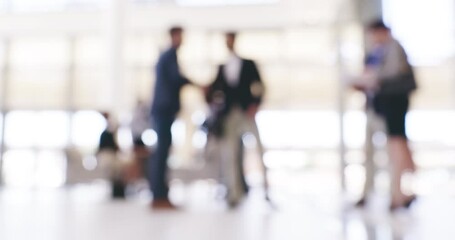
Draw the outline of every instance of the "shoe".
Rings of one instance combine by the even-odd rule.
[[[414,195],[415,196],[411,196],[403,205],[403,207],[407,208],[406,209],[410,208],[410,207],[417,199],[418,198]]]
[[[361,208],[365,206],[367,202],[366,199],[367,198],[361,198],[355,205],[355,207]]]
[[[156,199],[151,202],[151,208],[155,210],[178,210],[178,208],[174,205],[167,199]]]
[[[400,208],[402,208],[409,209],[413,203],[417,200],[416,196],[411,196],[410,198],[401,204],[394,204],[392,203],[390,207],[390,211],[394,211]]]

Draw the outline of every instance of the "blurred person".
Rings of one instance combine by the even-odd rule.
[[[225,184],[227,188],[227,199],[229,206],[234,207],[239,203],[248,191],[243,170],[243,152],[242,137],[249,132],[255,136],[260,154],[261,164],[265,176],[264,181],[267,196],[268,185],[265,166],[262,158],[264,152],[255,118],[257,112],[263,97],[265,90],[258,70],[254,61],[241,58],[235,51],[236,33],[232,32],[226,34],[226,44],[230,54],[226,63],[220,66],[215,81],[208,87],[206,99],[216,111],[215,119],[211,119],[212,123],[213,132],[220,138],[223,145],[223,154],[222,164]]]
[[[366,100],[365,112],[366,118],[365,145],[364,149],[365,153],[365,160],[364,164],[365,172],[365,181],[362,192],[361,199],[356,204],[357,207],[362,207],[367,203],[367,199],[374,190],[376,167],[374,159],[375,151],[375,147],[373,141],[373,137],[376,132],[385,131],[384,121],[382,117],[375,112],[373,101],[377,92],[376,81],[373,76],[377,70],[381,60],[377,51],[373,50],[366,55],[364,63],[364,69],[361,77],[354,81],[353,87],[361,91],[365,94]]]
[[[134,158],[128,172],[128,177],[129,181],[133,181],[141,179],[145,176],[145,168],[148,157],[149,159],[150,152],[149,148],[145,144],[142,139],[142,136],[145,131],[150,128],[150,109],[146,103],[142,100],[138,100],[133,113],[132,119],[130,124],[133,141],[133,156]]]
[[[392,37],[390,29],[380,20],[376,20],[368,26],[368,35],[371,45],[367,56],[365,70],[363,77],[363,82],[359,82],[355,87],[360,90],[364,91],[368,97],[368,103],[374,110],[376,114],[382,118],[386,126],[388,138],[387,143],[389,159],[391,163],[391,202],[390,209],[394,210],[401,207],[409,207],[415,199],[414,195],[409,195],[403,192],[402,184],[402,177],[407,172],[413,173],[416,169],[408,143],[405,126],[405,120],[409,105],[409,99],[411,94],[417,87],[412,67],[408,61],[406,53],[402,46]],[[374,169],[372,159],[367,159],[367,186],[374,176]],[[366,202],[364,197],[357,205],[362,205]]]
[[[190,83],[188,79],[181,74],[177,57],[177,52],[183,41],[183,27],[174,27],[169,30],[169,34],[171,39],[171,44],[170,48],[161,54],[156,65],[156,82],[151,110],[152,124],[155,128],[158,140],[156,149],[154,153],[151,157],[148,165],[149,175],[149,181],[153,197],[152,208],[164,208],[173,209],[176,207],[169,201],[168,194],[169,190],[168,181],[168,159],[172,142],[171,127],[180,109],[180,91],[183,86]]]
[[[142,135],[146,130],[150,128],[150,110],[146,103],[142,100],[138,100],[134,109],[130,126],[131,128],[132,135],[133,141],[133,146],[138,148],[142,148],[146,146],[142,140]]]
[[[120,149],[118,145],[116,137],[117,127],[113,120],[111,116],[108,112],[103,112],[102,114],[106,121],[106,127],[103,131],[100,136],[98,149],[97,154],[98,161],[100,162],[100,166],[107,170],[107,174],[111,182],[112,192],[112,198],[125,198],[125,182],[123,178],[123,168],[121,163],[118,157],[118,154]]]

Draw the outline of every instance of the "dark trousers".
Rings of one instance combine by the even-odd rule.
[[[167,199],[168,195],[169,188],[167,180],[168,167],[167,162],[169,155],[170,149],[172,142],[171,127],[175,119],[175,116],[154,116],[153,119],[158,141],[157,142],[156,150],[152,155],[149,162],[148,167],[149,182],[151,190],[153,194],[153,199]]]

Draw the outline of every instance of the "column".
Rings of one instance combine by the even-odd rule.
[[[120,114],[124,109],[126,98],[125,85],[124,78],[125,72],[123,51],[124,37],[125,33],[124,28],[124,13],[126,5],[126,0],[111,0],[108,9],[106,18],[107,22],[106,26],[107,60],[107,76],[104,83],[104,93],[103,106],[109,111],[110,111],[116,115]]]

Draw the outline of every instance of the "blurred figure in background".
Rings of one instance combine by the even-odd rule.
[[[209,103],[214,103],[217,115],[213,121],[213,130],[217,136],[222,138],[223,150],[223,157],[222,162],[225,184],[227,188],[227,199],[228,203],[231,207],[235,207],[241,200],[248,190],[245,179],[243,169],[242,152],[242,138],[244,134],[250,132],[255,136],[260,153],[261,165],[263,168],[264,175],[266,175],[266,170],[262,158],[264,153],[255,119],[256,114],[263,97],[265,90],[258,70],[255,63],[251,60],[242,59],[235,51],[236,33],[232,32],[226,34],[226,44],[230,52],[230,56],[225,64],[220,66],[214,83],[208,88],[206,98]],[[266,176],[264,182],[267,191],[268,185]]]
[[[392,37],[390,30],[380,19],[371,23],[368,27],[368,33],[371,47],[367,55],[365,71],[362,81],[355,85],[356,88],[365,92],[368,97],[369,104],[374,110],[384,121],[386,126],[388,138],[388,149],[389,159],[391,163],[391,202],[390,209],[393,210],[402,207],[408,207],[415,199],[414,195],[403,192],[402,184],[402,178],[405,172],[415,172],[415,166],[408,143],[405,126],[405,120],[409,105],[409,101],[410,95],[417,87],[412,67],[407,60],[407,56],[402,46]],[[367,159],[367,186],[374,176],[374,169],[372,159]],[[362,205],[366,202],[363,198],[358,205]]]
[[[97,154],[98,161],[103,169],[106,169],[109,178],[111,182],[112,190],[112,198],[125,198],[125,183],[123,173],[123,167],[121,162],[118,157],[119,148],[116,137],[117,127],[109,113],[103,112],[102,114],[106,121],[106,126],[105,130],[101,133]]]
[[[168,166],[167,162],[172,142],[171,127],[176,118],[176,116],[180,109],[180,91],[183,86],[191,82],[183,76],[180,71],[177,56],[177,52],[183,41],[183,29],[180,27],[174,27],[169,30],[171,41],[171,47],[160,55],[159,59],[156,65],[156,81],[151,111],[152,121],[156,131],[158,140],[156,149],[149,162],[148,167],[149,181],[153,197],[152,208],[166,208],[171,209],[175,208],[168,198],[168,193],[169,189],[168,182]]]
[[[141,179],[146,176],[145,172],[145,168],[148,157],[149,159],[150,152],[148,148],[142,140],[142,136],[145,131],[150,128],[150,109],[146,103],[142,100],[138,100],[135,108],[133,114],[130,126],[131,128],[133,143],[133,161],[128,172],[128,177],[129,181],[135,181]]]
[[[131,122],[131,129],[133,141],[133,145],[135,149],[138,148],[143,148],[146,146],[145,145],[142,139],[142,135],[146,130],[150,128],[150,109],[144,101],[140,100],[138,100],[135,108],[133,114]]]

